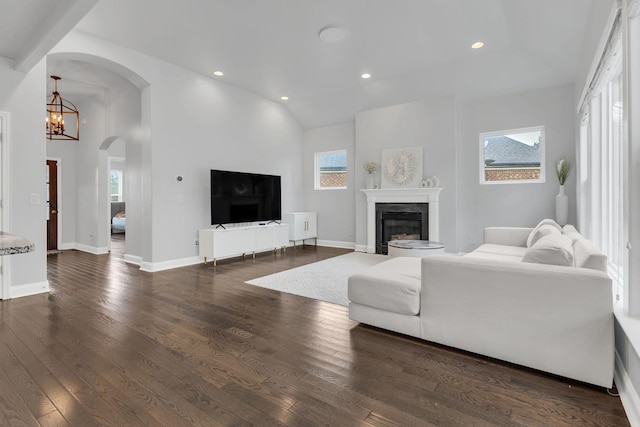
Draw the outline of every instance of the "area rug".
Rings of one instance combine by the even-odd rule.
[[[388,259],[388,256],[356,252],[347,254],[277,273],[247,281],[248,284],[315,299],[341,305],[348,306],[347,285],[349,276],[368,267]]]

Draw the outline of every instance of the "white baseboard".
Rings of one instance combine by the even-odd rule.
[[[97,255],[101,255],[109,253],[108,247],[94,247],[74,242],[69,243],[64,243],[59,245],[59,250],[69,250],[73,249],[93,254]]]
[[[107,247],[94,247],[82,244],[76,243],[75,244],[75,249],[78,250],[98,255],[108,254],[109,252]]]
[[[124,256],[123,257],[125,262],[128,263],[140,266],[142,262],[142,258],[140,256],[136,256],[128,254],[124,254]]]
[[[326,240],[318,240],[318,245],[321,246],[338,248],[349,249],[354,249],[355,247],[355,243],[351,242],[334,241]]]
[[[619,392],[621,401],[626,414],[631,426],[634,427],[640,427],[640,397],[632,383],[616,350],[616,359],[614,375],[614,381]]]
[[[147,262],[141,261],[139,265],[140,265],[140,270],[148,272],[154,272],[176,268],[202,263],[202,258],[197,256],[191,257],[155,263],[151,262]]]
[[[363,252],[366,253],[367,251],[367,245],[362,245],[356,244],[355,247],[355,251],[359,252]]]
[[[44,282],[39,282],[28,284],[19,285],[10,287],[10,294],[11,298],[17,298],[39,294],[48,292],[50,288],[49,287],[49,281],[42,281]]]

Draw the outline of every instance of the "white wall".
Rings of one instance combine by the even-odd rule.
[[[545,217],[555,217],[555,197],[559,187],[554,168],[556,161],[562,158],[575,159],[574,111],[573,104],[574,88],[572,84],[458,103],[453,97],[439,97],[423,101],[357,113],[355,121],[354,189],[356,241],[357,245],[366,245],[366,198],[359,190],[365,187],[366,174],[358,165],[367,160],[380,162],[383,149],[422,146],[424,154],[424,178],[436,174],[440,179],[443,190],[440,196],[440,239],[446,244],[448,252],[468,252],[483,242],[483,227],[495,225],[532,226]],[[479,185],[479,133],[483,132],[544,125],[546,138],[545,156],[547,165],[546,183],[538,184]],[[305,141],[317,143],[323,140],[340,139],[332,127],[305,132]],[[305,145],[306,158],[305,189],[312,188],[313,164],[309,158],[313,150]],[[351,204],[345,205],[338,194],[327,193],[322,200],[323,205],[351,209]],[[568,194],[575,195],[575,177],[573,171],[566,184]],[[307,196],[307,209],[315,209],[319,204],[319,196]],[[570,199],[570,222],[575,222],[575,196]],[[347,134],[343,133],[341,137],[346,140]],[[376,178],[380,182],[379,171]]]
[[[425,178],[434,175],[439,176],[443,190],[440,194],[440,240],[446,244],[448,252],[457,252],[455,215],[456,211],[456,120],[455,101],[452,96],[448,96],[357,113],[355,121],[355,136],[356,192],[355,197],[356,227],[356,244],[366,246],[366,197],[359,189],[365,188],[366,172],[359,166],[365,161],[375,161],[380,163],[383,149],[423,146],[423,172]],[[380,183],[379,171],[377,171],[377,182]]]
[[[209,170],[213,168],[282,175],[282,211],[294,210],[303,199],[302,186],[302,131],[282,105],[173,65],[80,33],[71,33],[52,51],[59,53],[91,55],[123,66],[149,84],[142,92],[141,123],[138,140],[134,153],[127,152],[127,173],[129,182],[139,173],[143,187],[134,191],[128,186],[129,197],[142,201],[141,214],[142,223],[141,254],[143,266],[148,269],[163,268],[198,261],[195,243],[198,228],[210,227]],[[138,171],[131,171],[128,166],[140,159],[141,166]],[[175,181],[178,174],[185,178],[182,182]],[[128,231],[127,244],[131,238]]]
[[[45,65],[43,60],[28,73],[15,72],[8,61],[0,58],[0,111],[9,112],[10,133],[9,138],[9,185],[8,206],[5,212],[8,226],[4,231],[23,236],[35,243],[36,251],[26,254],[4,256],[3,261],[10,271],[11,297],[49,290],[46,275],[45,156],[44,111],[46,87]],[[31,194],[40,201],[35,205],[30,202]]]
[[[98,159],[98,148],[104,139],[105,125],[105,106],[99,102],[91,102],[81,101],[76,103],[82,119],[87,121],[87,125],[81,126],[80,141],[76,142],[76,238],[75,243],[81,248],[98,253],[105,253],[107,249],[107,244],[100,234],[99,209],[101,205],[97,191],[99,178]],[[63,188],[63,195],[74,190]]]
[[[562,158],[569,158],[575,163],[575,141],[574,128],[575,114],[573,85],[564,85],[473,101],[461,106],[459,113],[460,127],[460,137],[458,151],[458,180],[459,196],[457,212],[458,246],[461,253],[470,251],[483,241],[483,228],[489,226],[535,226],[542,218],[555,218],[555,196],[558,192],[559,185],[555,172],[555,163]],[[545,125],[545,143],[546,183],[479,185],[479,133],[535,126]],[[575,171],[572,171],[565,185],[570,201],[569,223],[575,223]]]
[[[594,56],[600,42],[604,27],[617,0],[599,0],[593,2],[583,43],[581,57],[578,69],[578,74],[575,80],[576,84],[575,89],[575,103],[576,107],[582,92],[589,72],[594,60]]]
[[[294,209],[318,212],[318,238],[323,244],[342,247],[353,248],[355,241],[355,201],[356,188],[361,188],[356,180],[362,170],[359,164],[354,162],[355,146],[354,123],[351,122],[305,131],[303,135],[303,151],[302,165],[305,172],[303,184],[304,204],[300,204]],[[316,152],[334,151],[337,150],[347,150],[347,189],[327,190],[314,190],[314,160]]]

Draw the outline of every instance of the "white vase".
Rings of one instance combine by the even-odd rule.
[[[568,223],[568,197],[565,193],[564,189],[564,185],[560,185],[559,193],[556,196],[556,222],[562,226]]]
[[[373,189],[375,188],[375,184],[373,175],[372,174],[368,174],[366,180],[366,188],[369,189]]]

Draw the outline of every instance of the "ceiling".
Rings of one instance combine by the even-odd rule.
[[[25,71],[45,55],[66,32],[73,28],[184,67],[283,104],[304,129],[350,121],[360,111],[450,94],[465,98],[479,97],[573,82],[580,66],[582,47],[593,0],[179,0],[0,0],[3,9],[12,12],[0,14],[0,55],[13,60],[16,67]],[[325,43],[318,38],[319,30],[329,25],[339,25],[348,31],[348,37],[340,43]],[[55,68],[63,77],[66,66],[75,69],[74,79],[83,79],[78,63],[55,63]],[[86,81],[96,83],[96,67],[87,67]],[[469,46],[480,39],[486,45],[475,51]],[[212,71],[224,71],[224,77],[213,77]],[[366,72],[373,76],[365,81],[359,76]],[[279,100],[286,94],[288,101]]]

